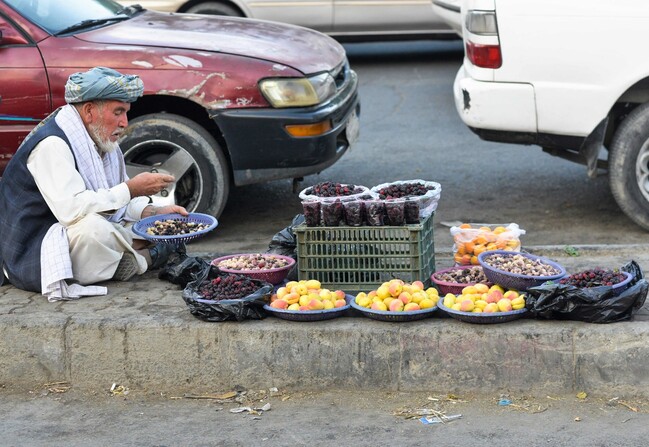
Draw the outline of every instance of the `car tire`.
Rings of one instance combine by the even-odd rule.
[[[154,203],[167,204],[173,203],[183,206],[190,212],[202,212],[218,217],[226,204],[230,187],[229,166],[221,148],[215,139],[200,125],[182,116],[164,113],[142,115],[131,121],[120,144],[130,176],[139,172],[153,171],[169,173],[176,178],[172,191],[165,196],[154,196]]]
[[[642,228],[649,230],[649,102],[639,106],[628,115],[616,130],[611,146],[608,172],[611,191],[617,203],[624,213]]]
[[[242,15],[240,11],[236,8],[232,6],[222,3],[209,1],[200,3],[189,8],[185,11],[186,13],[197,14],[206,14],[217,15],[230,16],[241,17]]]

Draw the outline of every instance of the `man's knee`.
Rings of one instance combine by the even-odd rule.
[[[77,222],[67,227],[68,238],[72,241],[87,240],[91,240],[96,241],[104,238],[114,230],[113,224],[99,214],[93,213],[85,216]]]

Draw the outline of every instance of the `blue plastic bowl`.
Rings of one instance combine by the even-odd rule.
[[[174,213],[168,214],[156,215],[145,218],[135,223],[132,228],[134,233],[150,241],[168,243],[174,244],[185,243],[203,236],[217,227],[218,223],[217,219],[210,215],[199,213],[191,213],[187,216]],[[154,226],[156,221],[162,221],[169,219],[185,222],[192,222],[207,225],[207,228],[193,233],[164,236],[160,235],[152,235],[147,233],[147,229]]]

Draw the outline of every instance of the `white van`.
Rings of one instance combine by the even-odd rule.
[[[649,2],[624,0],[463,0],[461,8],[465,57],[454,83],[454,94],[457,111],[465,124],[484,140],[541,146],[547,153],[587,165],[587,174],[592,177],[607,170],[612,192],[621,209],[640,226],[649,230],[649,60],[646,56],[646,44],[649,40]]]

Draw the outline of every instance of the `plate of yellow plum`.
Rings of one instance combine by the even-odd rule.
[[[369,318],[382,321],[400,322],[417,320],[429,317],[437,308],[439,297],[438,291],[433,287],[425,288],[422,281],[405,282],[399,279],[393,279],[383,283],[377,288],[368,292],[359,292],[351,302],[351,306]]]
[[[438,304],[439,309],[457,320],[472,323],[500,323],[515,320],[524,316],[527,312],[525,305],[526,297],[524,293],[511,289],[506,289],[499,285],[474,284],[463,288],[460,294],[447,293],[444,297],[440,297]]]
[[[331,290],[323,287],[318,280],[312,279],[308,280],[290,281],[284,285],[277,288],[271,296],[269,304],[264,305],[264,309],[274,316],[282,319],[294,321],[318,321],[330,319],[342,316],[350,307],[353,297],[340,290]]]

